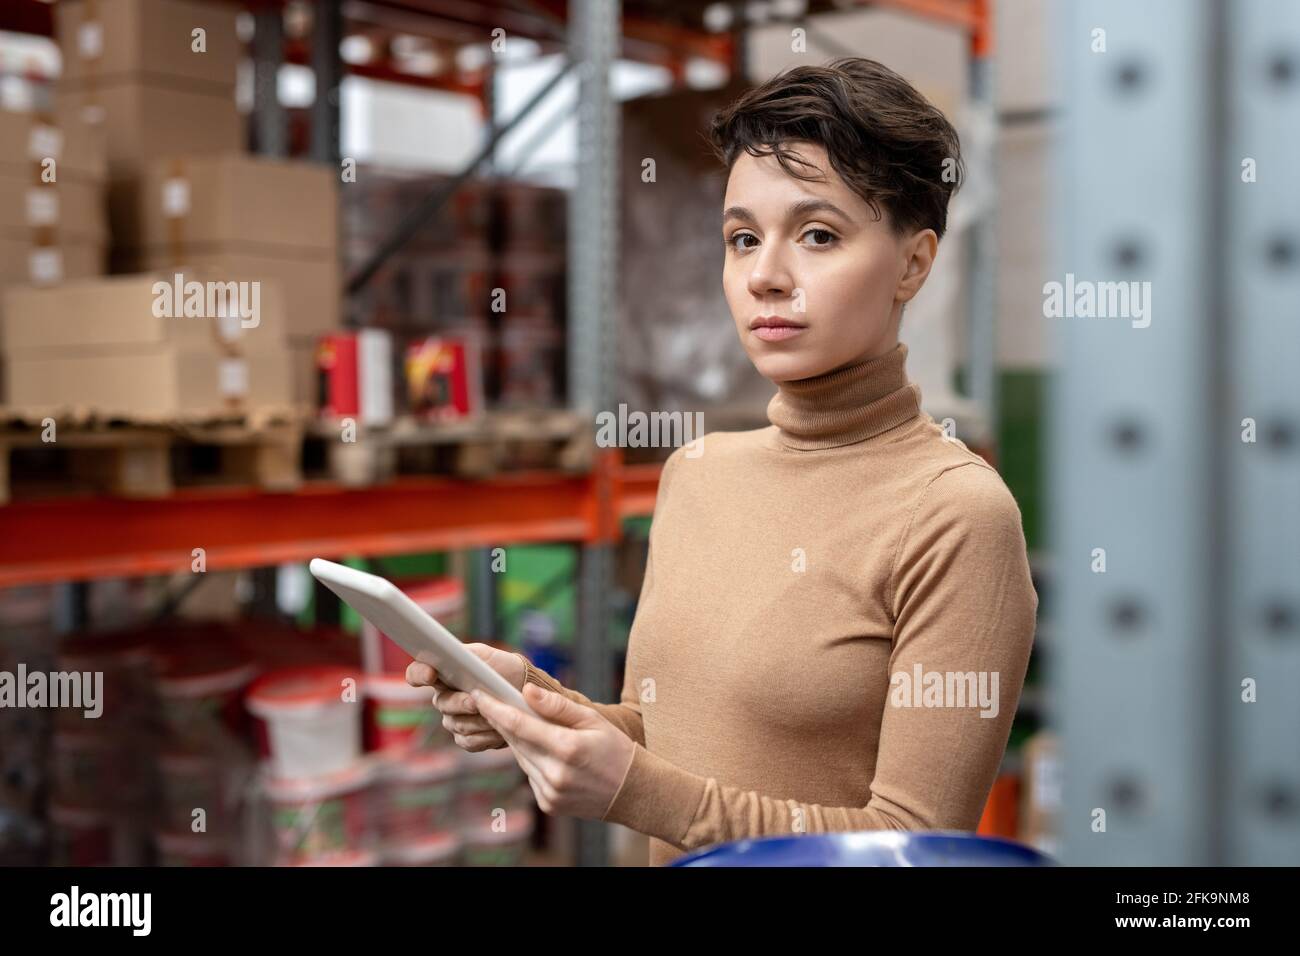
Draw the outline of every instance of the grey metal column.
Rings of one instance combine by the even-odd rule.
[[[570,4],[569,46],[579,71],[577,179],[569,195],[568,220],[568,345],[569,405],[592,416],[611,405],[614,372],[619,196],[618,192],[619,112],[610,90],[610,68],[618,52],[621,29],[620,0],[575,0]],[[609,610],[608,603],[612,582],[612,555],[609,546],[585,546],[580,550],[576,647],[577,689],[596,700],[606,700],[612,676],[608,644]],[[607,827],[596,821],[582,821],[577,828],[576,852],[578,865],[603,865],[608,862]]]
[[[1052,281],[1151,282],[1151,323],[1144,329],[1123,318],[1051,318],[1060,368],[1053,382],[1050,430],[1051,532],[1059,577],[1051,632],[1059,637],[1059,664],[1052,675],[1063,746],[1062,857],[1075,865],[1200,865],[1212,862],[1211,832],[1222,825],[1207,797],[1216,696],[1231,692],[1211,670],[1213,644],[1210,515],[1214,500],[1210,466],[1215,415],[1210,404],[1212,286],[1209,198],[1222,174],[1215,161],[1213,25],[1207,0],[1100,1],[1056,4],[1056,47],[1065,111],[1055,170],[1061,245]],[[1105,29],[1106,52],[1093,52],[1094,29]],[[1094,572],[1094,549],[1105,549],[1105,573]]]
[[[471,564],[471,609],[472,631],[475,641],[488,642],[506,638],[505,634],[498,633],[498,587],[497,576],[493,569],[492,548],[476,548],[468,551],[468,557]]]
[[[1300,625],[1300,182],[1294,174],[1300,151],[1300,6],[1287,0],[1237,0],[1227,6],[1226,136],[1217,174],[1228,199],[1225,231],[1217,249],[1226,265],[1223,353],[1228,372],[1226,402],[1211,421],[1226,473],[1223,579],[1228,586],[1227,615],[1220,633],[1226,644],[1214,692],[1224,709],[1224,735],[1225,858],[1215,862],[1231,865],[1295,865],[1300,862]],[[1243,701],[1243,681],[1255,681],[1257,700]],[[1247,418],[1257,427],[1256,441],[1242,441]]]
[[[254,88],[253,115],[257,152],[264,155],[282,157],[288,154],[288,132],[285,111],[278,97],[278,73],[283,61],[284,34],[281,8],[259,8],[254,11],[254,31],[252,50],[254,69]]]
[[[967,315],[967,393],[984,414],[995,448],[998,438],[999,404],[997,382],[998,333],[997,312],[997,195],[998,181],[997,142],[1000,132],[996,99],[995,73],[992,57],[971,60],[971,106],[975,129],[987,131],[991,141],[979,147],[987,152],[981,169],[974,172],[987,175],[987,182],[980,185],[988,201],[971,228],[967,253],[968,273],[970,277]]]
[[[340,161],[340,89],[343,77],[343,63],[340,50],[343,29],[342,4],[333,0],[317,0],[313,8],[313,29],[311,47],[311,64],[315,77],[315,95],[311,110],[311,130],[310,157],[315,161],[337,166]]]

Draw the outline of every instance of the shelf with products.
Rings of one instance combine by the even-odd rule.
[[[600,449],[590,473],[523,472],[475,481],[446,478],[409,478],[358,490],[333,483],[308,483],[290,494],[242,488],[186,489],[165,497],[150,499],[91,496],[16,501],[0,509],[0,587],[190,571],[200,556],[206,570],[245,568],[348,554],[382,556],[425,551],[555,541],[595,544],[617,541],[623,518],[652,512],[660,467],[652,464],[623,465],[619,449]]]

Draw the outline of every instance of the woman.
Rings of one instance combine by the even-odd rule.
[[[897,340],[904,305],[920,291],[935,260],[960,162],[958,138],[945,118],[897,74],[870,60],[846,57],[825,67],[794,68],[748,93],[714,118],[711,140],[729,172],[722,220],[725,294],[742,344],[758,370],[777,385],[763,430],[707,433],[700,455],[678,448],[664,466],[650,538],[648,563],[628,651],[620,703],[594,703],[513,654],[475,644],[476,651],[524,692],[540,720],[488,698],[451,691],[426,665],[411,664],[409,682],[435,686],[444,724],[467,751],[510,745],[544,812],[618,822],[650,836],[652,865],[718,842],[770,834],[862,830],[975,830],[1003,754],[1029,659],[1037,607],[1017,504],[995,470],[921,411],[919,388],[905,376],[906,346]]]

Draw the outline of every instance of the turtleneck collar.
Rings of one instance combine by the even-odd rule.
[[[767,413],[769,420],[777,429],[776,440],[785,447],[801,451],[831,448],[867,440],[907,421],[920,413],[920,388],[908,380],[905,369],[908,347],[900,341],[892,350],[882,355],[809,378],[778,383],[778,391],[769,402]]]

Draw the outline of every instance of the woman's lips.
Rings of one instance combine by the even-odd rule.
[[[807,330],[807,326],[781,325],[760,326],[751,330],[752,334],[765,341],[774,342],[787,340]]]

